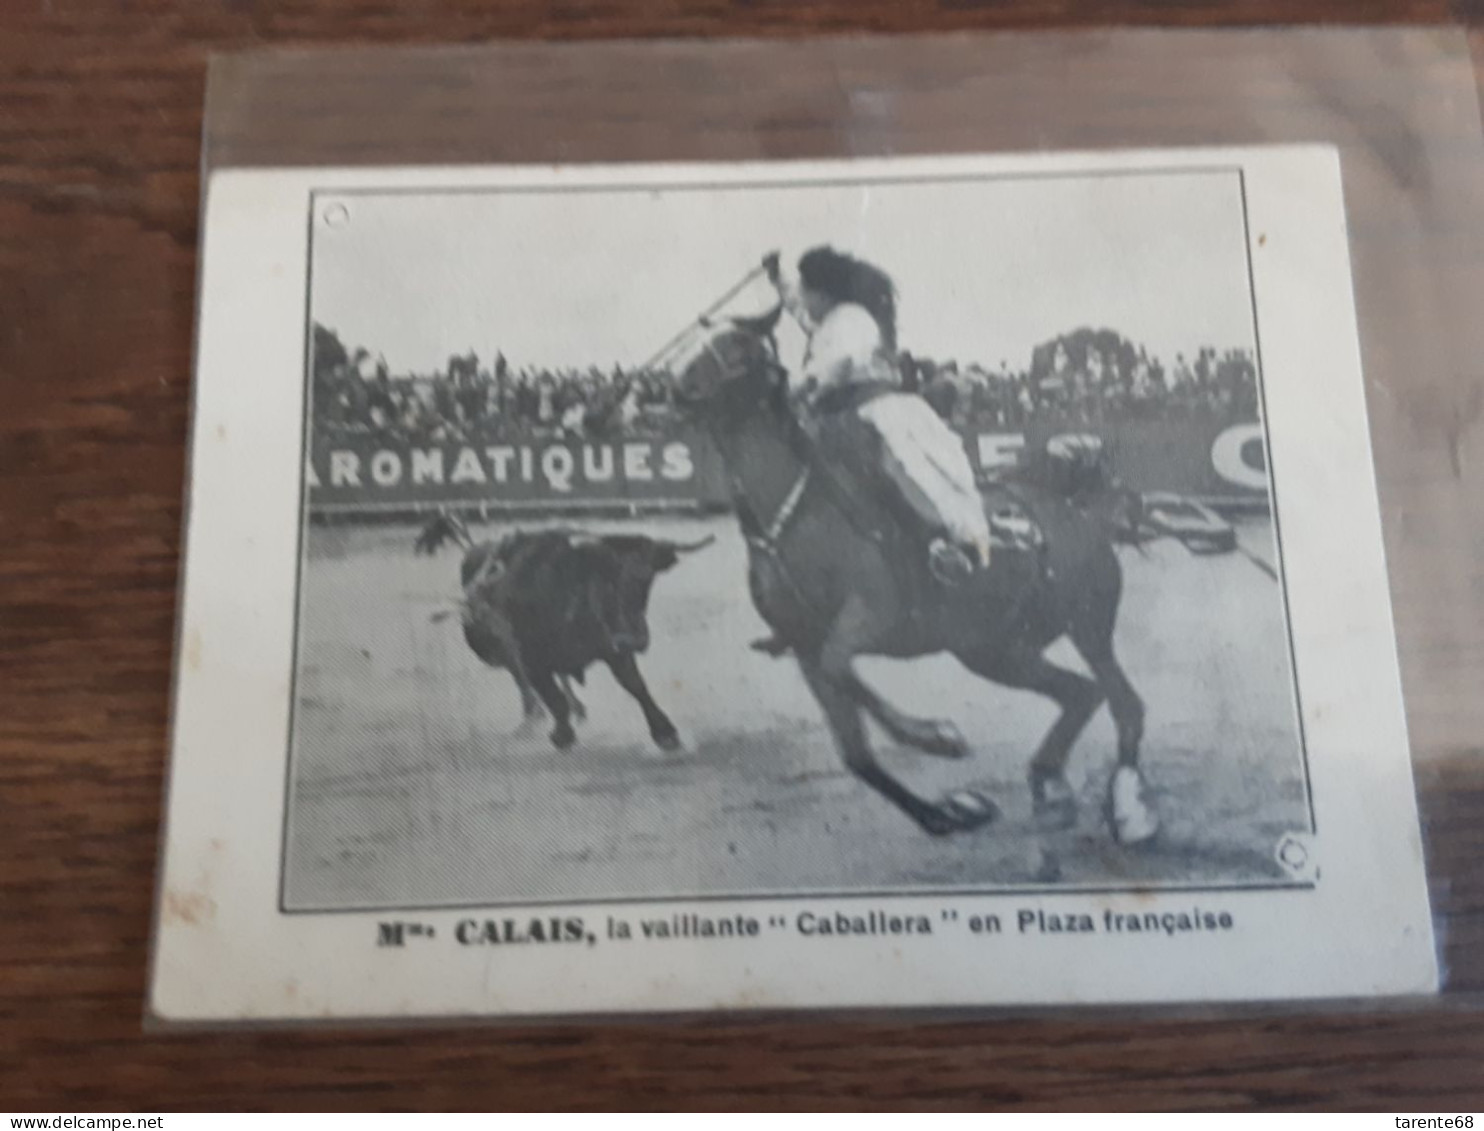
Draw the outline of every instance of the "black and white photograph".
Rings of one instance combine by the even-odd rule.
[[[1434,992],[1438,982],[1366,420],[1339,161],[1333,148],[1308,146],[727,164],[246,170],[213,176],[207,197],[188,527],[152,1009],[169,1020],[614,1014],[662,1011],[1228,1001]]]
[[[1264,428],[1264,392],[1241,168],[1163,168],[894,177],[801,184],[762,171],[753,183],[314,192],[310,206],[306,467],[282,904],[289,911],[841,893],[1308,885],[1312,822]]]

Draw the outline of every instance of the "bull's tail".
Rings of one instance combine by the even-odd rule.
[[[451,540],[467,551],[473,544],[473,538],[463,520],[456,515],[442,509],[424,526],[414,543],[414,552],[420,555],[433,555],[447,542]]]

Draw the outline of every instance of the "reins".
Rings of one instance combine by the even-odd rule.
[[[767,558],[806,612],[817,619],[813,605],[783,559],[782,542],[797,516],[802,502],[811,484],[818,478],[837,496],[836,505],[849,525],[871,541],[880,544],[882,537],[881,531],[864,526],[850,505],[845,488],[835,481],[826,467],[821,466],[816,476],[817,453],[807,449],[808,443],[797,420],[789,412],[787,424],[790,430],[784,441],[800,460],[802,467],[770,521],[766,521],[739,476],[732,472],[730,478],[734,505],[744,519],[742,523],[744,539],[751,550]],[[753,269],[664,344],[641,369],[651,368],[669,359],[699,331],[710,330],[709,319],[755,280],[764,270],[761,266]],[[723,375],[733,370],[708,334],[701,339],[701,346]],[[768,361],[780,374],[784,371],[776,359],[776,345]],[[769,395],[777,396],[778,389],[769,389]]]
[[[708,319],[727,304],[765,272],[763,266],[757,266],[748,272],[722,295],[712,303],[693,320],[675,334],[640,367],[640,372],[654,368],[673,354],[698,330],[707,328]]]

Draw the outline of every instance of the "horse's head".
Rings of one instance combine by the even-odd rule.
[[[734,418],[742,411],[763,403],[779,404],[787,376],[778,360],[773,334],[782,310],[781,305],[760,318],[733,318],[704,329],[697,345],[681,367],[675,386],[675,400],[683,409],[700,416],[718,419]]]

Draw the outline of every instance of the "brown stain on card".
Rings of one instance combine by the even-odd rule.
[[[216,900],[208,893],[216,885],[215,872],[226,849],[225,840],[220,837],[211,837],[208,842],[208,851],[194,883],[186,885],[167,887],[162,897],[161,916],[163,924],[178,924],[196,927],[206,927],[214,922],[218,910]]]
[[[181,924],[191,926],[206,926],[214,920],[217,909],[215,901],[204,892],[184,891],[171,889],[166,891],[163,903],[163,921],[168,924]]]

